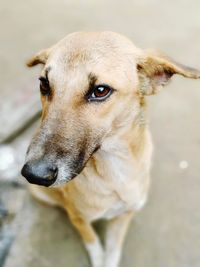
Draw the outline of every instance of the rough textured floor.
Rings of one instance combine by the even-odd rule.
[[[200,267],[200,136],[200,81],[187,80],[183,78],[174,77],[173,82],[158,95],[149,98],[149,104],[150,122],[155,148],[152,173],[152,185],[148,204],[135,218],[131,225],[125,244],[121,266],[130,267]],[[13,2],[5,0],[1,0],[0,15],[0,30],[1,34],[0,49],[0,66],[1,80],[0,95],[10,95],[13,89],[17,89],[22,82],[26,84],[38,73],[38,69],[30,70],[25,69],[24,62],[31,54],[52,44],[70,32],[80,30],[98,30],[107,29],[120,32],[130,37],[138,45],[145,48],[152,47],[159,48],[182,63],[200,68],[200,2],[196,0],[191,1],[181,0],[174,1],[144,0],[139,1],[91,0],[82,1],[74,0],[42,0],[21,0]],[[16,237],[12,245],[6,261],[4,267],[89,267],[88,258],[78,235],[69,222],[64,212],[35,203],[26,192],[23,196],[23,206],[15,217],[12,231],[16,233]],[[98,229],[103,225],[99,224]]]

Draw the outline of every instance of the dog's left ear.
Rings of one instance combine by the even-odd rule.
[[[139,90],[142,95],[151,95],[157,93],[160,89],[162,87],[167,84],[170,79],[174,74],[178,74],[188,78],[192,78],[195,79],[200,78],[200,71],[183,65],[176,62],[166,56],[154,51],[147,51],[142,54],[138,60],[137,67],[139,78]]]
[[[34,66],[38,64],[45,64],[48,58],[50,50],[49,49],[46,49],[42,50],[30,58],[26,63],[27,66],[30,67]]]

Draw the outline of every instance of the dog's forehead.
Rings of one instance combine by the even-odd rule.
[[[109,84],[115,88],[126,87],[127,78],[131,81],[136,81],[136,59],[139,53],[139,49],[134,46],[132,42],[125,37],[115,33],[110,32],[90,33],[84,33],[75,33],[68,36],[55,45],[51,51],[46,67],[51,69],[50,73],[51,75],[50,79],[54,80],[54,83],[63,88],[64,83],[65,87],[72,88],[76,87],[87,86],[89,76],[92,72],[98,79],[97,82]]]
[[[111,67],[118,64],[122,67],[130,62],[133,64],[135,58],[138,54],[138,50],[133,44],[130,40],[125,37],[115,33],[111,32],[92,32],[94,33],[77,32],[69,35],[65,38],[56,44],[52,50],[49,60],[52,64],[56,64],[64,68],[74,68],[82,64],[91,66],[102,65],[106,66]]]

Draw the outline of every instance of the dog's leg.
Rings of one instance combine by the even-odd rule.
[[[92,267],[104,267],[104,253],[103,248],[99,239],[96,233],[91,224],[80,216],[76,215],[70,211],[68,209],[67,211],[68,213],[71,221],[80,234],[84,242],[86,248],[89,255],[90,260],[92,265]]]
[[[133,212],[128,212],[113,219],[108,222],[106,234],[106,244],[105,242],[106,247],[105,266],[106,267],[118,267],[119,265],[122,249],[123,242],[130,222],[133,216]]]

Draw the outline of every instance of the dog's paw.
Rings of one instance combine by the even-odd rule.
[[[105,254],[102,246],[99,240],[95,240],[97,241],[90,243],[86,243],[85,245],[88,252],[92,267],[104,267],[104,258]]]
[[[120,260],[121,256],[121,254],[120,250],[114,249],[116,250],[111,251],[106,253],[105,258],[105,260],[104,267],[119,267]]]

